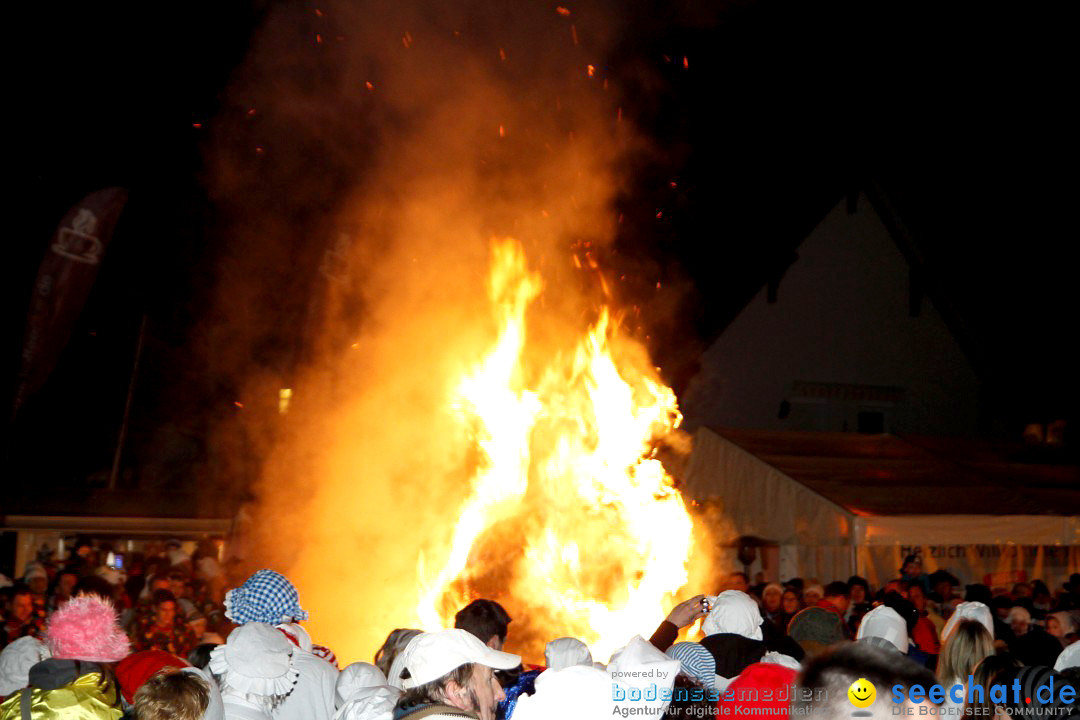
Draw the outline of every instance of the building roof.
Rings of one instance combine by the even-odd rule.
[[[859,515],[937,514],[1038,515],[1080,515],[1080,466],[1033,453],[1025,446],[997,444],[980,440],[882,434],[803,432],[712,428],[718,434],[774,468],[849,511]]]

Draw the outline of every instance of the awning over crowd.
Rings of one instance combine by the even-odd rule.
[[[13,567],[5,571],[13,573],[13,577],[22,577],[28,564],[43,557],[64,558],[71,545],[65,546],[65,539],[78,538],[105,540],[118,555],[142,550],[146,541],[173,539],[190,543],[193,550],[195,541],[208,537],[226,537],[234,534],[239,524],[237,520],[226,518],[189,518],[92,516],[10,515],[0,514],[0,532],[11,533],[15,540],[15,559]]]
[[[1024,448],[996,446],[984,441],[929,437],[702,428],[695,435],[694,450],[683,481],[683,492],[700,503],[719,505],[728,526],[721,531],[720,543],[733,543],[737,537],[752,536],[762,545],[779,547],[777,568],[762,567],[768,576],[816,578],[825,581],[861,573],[877,584],[894,577],[905,554],[921,554],[926,572],[945,568],[964,581],[997,584],[1039,577],[1054,585],[1080,566],[1080,467],[1046,462],[1024,455]]]

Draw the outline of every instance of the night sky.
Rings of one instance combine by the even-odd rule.
[[[836,202],[871,186],[888,195],[914,236],[928,295],[947,318],[993,401],[986,431],[1018,434],[1024,423],[1076,417],[1076,302],[1074,254],[1075,158],[1075,80],[1066,61],[1066,20],[1053,12],[1012,4],[746,0],[739,2],[641,2],[623,7],[625,27],[603,65],[623,94],[627,117],[665,151],[628,167],[632,181],[619,204],[626,217],[613,263],[649,270],[626,300],[647,300],[657,282],[682,288],[678,317],[650,318],[655,357],[678,391],[694,372],[697,351],[715,338],[764,283],[791,263],[800,242]],[[57,223],[74,202],[95,189],[121,184],[131,197],[89,300],[57,369],[6,431],[8,482],[82,483],[107,472],[120,422],[140,320],[147,315],[148,331],[133,413],[128,465],[153,454],[157,427],[167,423],[189,438],[192,460],[201,455],[208,417],[230,411],[244,367],[209,368],[197,351],[222,281],[221,264],[233,249],[204,180],[213,124],[243,130],[245,108],[232,105],[226,90],[271,2],[189,2],[164,11],[141,4],[87,2],[62,8],[32,3],[15,11],[17,69],[8,116],[15,156],[4,284],[5,391],[11,396],[35,272]],[[303,354],[302,338],[268,335],[246,353],[254,364],[286,366]],[[304,305],[304,286],[280,287],[285,315]],[[296,217],[298,236],[317,225],[310,217]],[[291,3],[314,14],[319,3]]]

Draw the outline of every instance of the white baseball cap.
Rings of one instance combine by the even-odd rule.
[[[407,689],[419,686],[441,678],[462,665],[476,663],[493,669],[506,670],[518,667],[521,663],[520,656],[492,649],[466,630],[458,629],[448,629],[442,631],[423,633],[413,638],[403,652],[404,659],[403,666],[410,676],[402,680],[402,688]]]

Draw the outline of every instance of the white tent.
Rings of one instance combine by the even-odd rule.
[[[770,547],[761,569],[773,580],[797,576],[827,581],[859,573],[876,585],[897,576],[901,558],[910,553],[922,555],[925,572],[946,568],[963,581],[1002,584],[1025,578],[1042,578],[1055,588],[1072,572],[1080,572],[1080,470],[1074,466],[1012,463],[1007,451],[984,444],[935,438],[900,438],[895,436],[701,428],[695,435],[694,449],[681,486],[684,493],[701,504],[719,504],[727,524],[717,541],[731,544],[738,536],[754,536]]]

